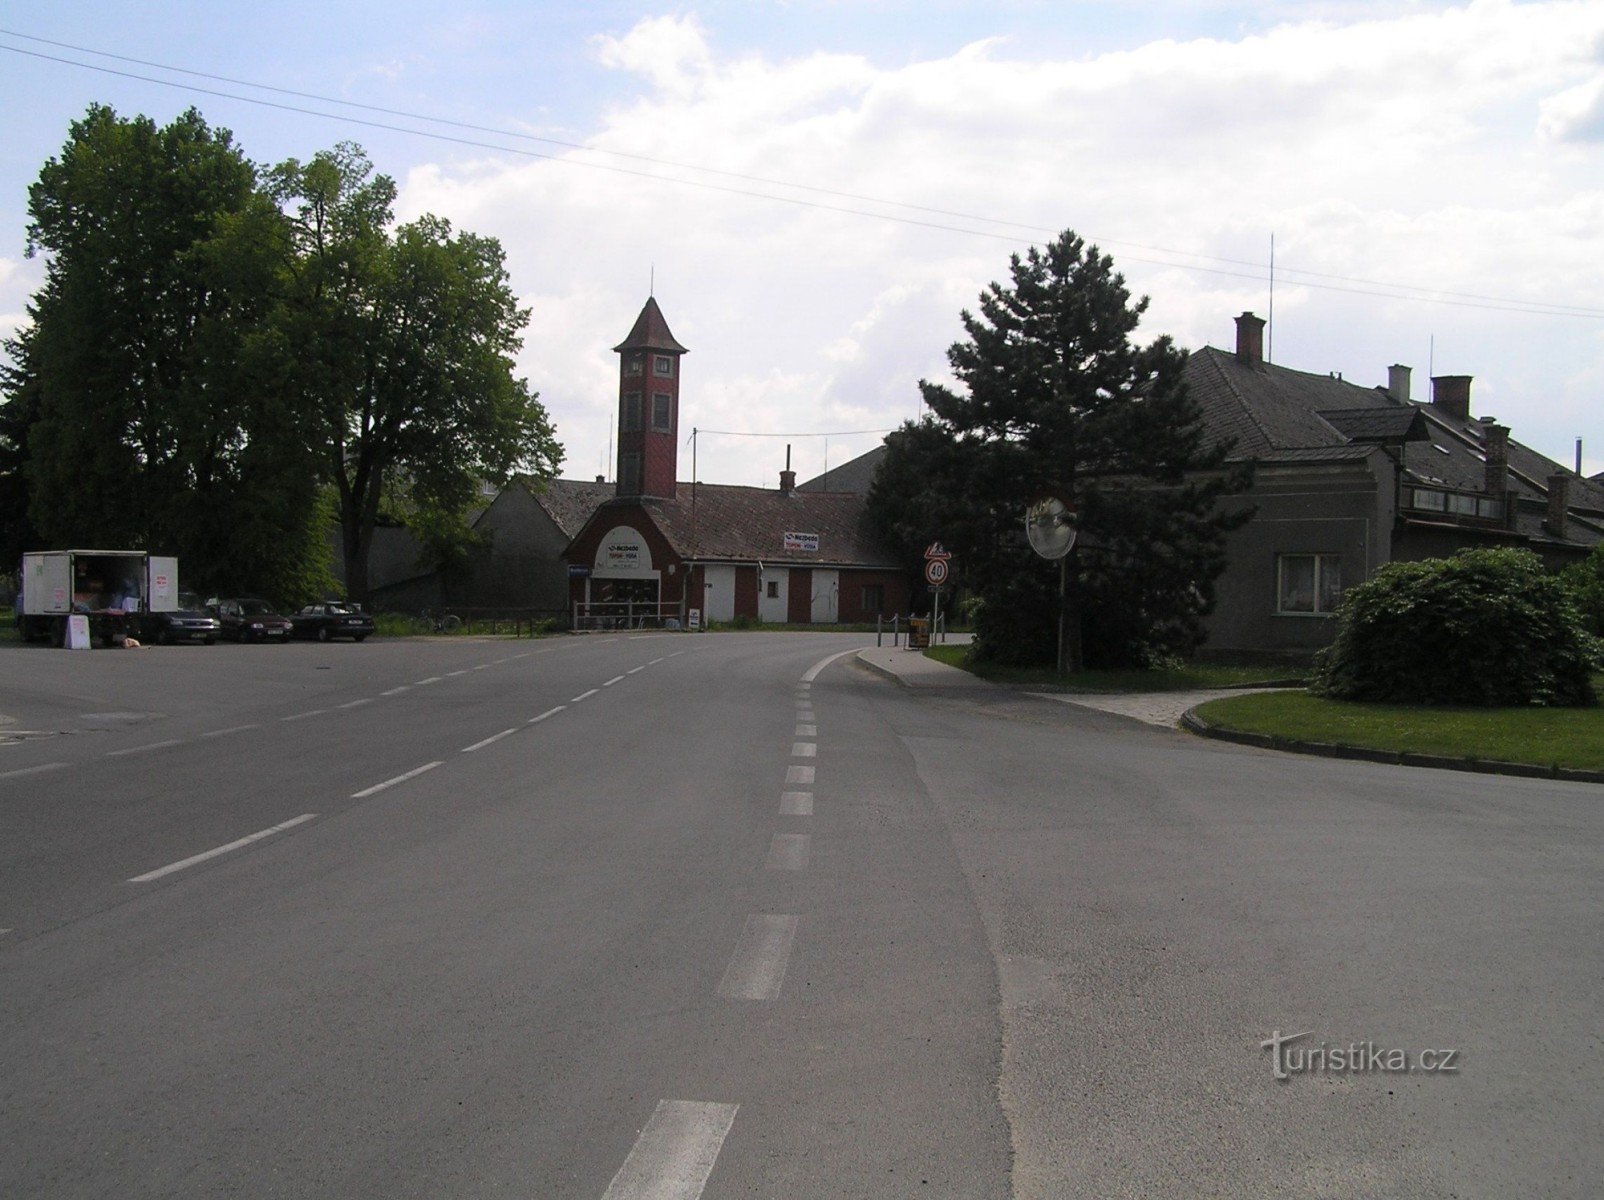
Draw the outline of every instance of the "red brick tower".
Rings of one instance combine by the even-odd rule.
[[[648,299],[626,339],[613,349],[620,355],[619,428],[617,471],[617,495],[668,498],[675,496],[680,369],[680,357],[688,351],[671,334],[654,297]]]

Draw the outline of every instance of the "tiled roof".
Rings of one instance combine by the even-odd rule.
[[[848,492],[867,495],[879,463],[885,452],[884,443],[816,477],[798,485],[799,489],[810,492]]]
[[[851,493],[782,493],[772,489],[699,483],[694,485],[680,481],[675,499],[617,500],[607,507],[644,506],[680,557],[702,561],[764,562],[777,564],[898,568],[897,558],[878,543],[869,526],[864,497]],[[818,551],[785,549],[786,533],[817,535]]]
[[[1396,444],[1407,441],[1421,441],[1429,438],[1424,418],[1412,407],[1399,405],[1388,408],[1369,408],[1321,411],[1318,415],[1341,434],[1353,441],[1389,444]]]
[[[596,508],[616,495],[616,485],[612,483],[555,479],[542,481],[521,477],[519,481],[527,487],[535,501],[543,508],[562,532],[571,539],[586,523]]]
[[[689,353],[673,336],[654,297],[649,297],[627,337],[613,349],[617,352],[634,349],[647,349],[662,350],[677,353]]]

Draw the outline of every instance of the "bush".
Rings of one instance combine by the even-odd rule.
[[[1465,550],[1450,558],[1389,564],[1344,596],[1335,643],[1319,656],[1312,691],[1332,698],[1474,705],[1587,705],[1595,702],[1590,676],[1599,656],[1598,644],[1586,631],[1568,590],[1529,550]]]
[[[1585,560],[1565,568],[1560,577],[1578,610],[1587,631],[1594,636],[1604,636],[1604,544],[1597,545]]]

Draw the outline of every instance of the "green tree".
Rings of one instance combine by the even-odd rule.
[[[317,449],[337,497],[348,590],[359,599],[368,593],[368,556],[386,488],[404,485],[410,522],[436,542],[442,531],[466,529],[462,519],[484,483],[500,484],[518,470],[547,477],[555,472],[563,454],[538,398],[513,371],[527,312],[516,304],[497,240],[452,230],[448,222],[429,215],[393,229],[394,183],[373,170],[358,146],[344,144],[303,164],[291,159],[270,173],[271,193],[290,218],[291,242],[285,263],[286,297],[275,326],[288,387],[304,409],[317,415]]]
[[[6,442],[26,458],[28,514],[41,540],[49,544],[129,546],[178,554],[188,583],[288,596],[315,586],[325,553],[316,517],[316,463],[306,451],[301,420],[263,373],[256,341],[274,302],[275,245],[283,243],[283,220],[257,188],[256,173],[225,130],[213,129],[192,109],[164,127],[96,105],[72,125],[61,155],[48,161],[30,191],[29,253],[47,254],[45,283],[30,304],[31,325],[7,347],[13,363],[6,375]]]
[[[1139,665],[1193,651],[1202,639],[1201,619],[1213,605],[1213,582],[1224,565],[1223,537],[1249,514],[1224,512],[1217,501],[1249,485],[1247,468],[1227,468],[1228,446],[1206,443],[1199,411],[1181,381],[1185,356],[1164,336],[1143,347],[1131,340],[1148,302],[1133,301],[1110,260],[1069,231],[1048,245],[1011,258],[1011,286],[994,283],[980,296],[980,314],[962,313],[967,340],[954,344],[947,355],[959,389],[923,380],[920,386],[930,414],[892,434],[869,500],[881,527],[908,555],[937,537],[952,549],[966,585],[977,597],[977,652],[996,661],[1051,662],[1056,641],[1057,566],[1037,559],[1022,543],[1024,510],[1041,495],[1057,494],[1077,510],[1078,541],[1068,561],[1066,598],[1069,665]]]

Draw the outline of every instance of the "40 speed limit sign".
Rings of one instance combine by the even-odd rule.
[[[949,564],[946,558],[933,558],[926,562],[924,570],[925,579],[932,587],[938,587],[945,583],[949,575]]]

